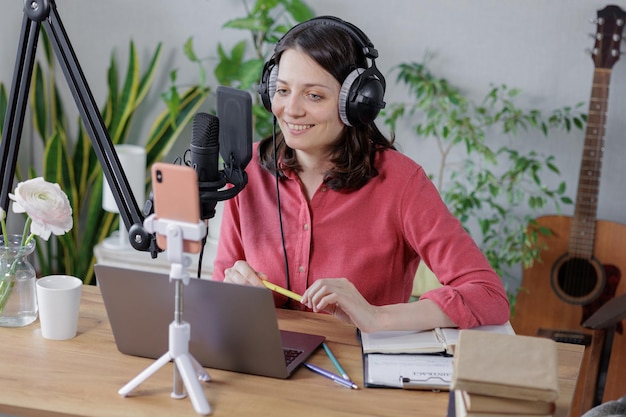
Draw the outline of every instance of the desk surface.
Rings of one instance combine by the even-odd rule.
[[[82,297],[78,335],[70,341],[53,341],[42,338],[38,322],[23,328],[0,328],[0,413],[33,416],[197,416],[189,399],[177,400],[170,398],[173,381],[173,364],[168,364],[140,385],[125,399],[117,393],[119,389],[154,361],[123,355],[117,351],[98,288],[85,285]],[[299,369],[288,381],[210,369],[211,382],[202,384],[214,416],[389,416],[412,415],[446,417],[448,393],[363,388],[361,353],[354,327],[339,322],[331,316],[277,309],[281,329],[324,334],[329,345],[347,372],[359,386],[358,390],[346,389],[305,369]],[[567,417],[582,355],[582,347],[562,343],[559,347],[559,379],[561,394],[556,415]],[[311,357],[310,362],[333,370],[330,360],[321,349]]]

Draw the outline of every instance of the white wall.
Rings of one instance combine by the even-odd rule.
[[[596,28],[589,20],[608,3],[588,0],[391,0],[384,2],[376,0],[309,0],[317,15],[333,14],[352,22],[365,31],[380,52],[378,64],[388,80],[387,102],[398,101],[404,98],[402,87],[396,84],[392,68],[401,62],[420,61],[427,51],[437,53],[430,69],[477,99],[482,98],[491,83],[521,88],[528,106],[545,110],[589,100],[594,67],[589,54]],[[221,28],[224,21],[245,14],[242,0],[57,0],[58,9],[98,104],[104,102],[106,90],[104,81],[111,51],[115,50],[119,61],[124,65],[129,41],[134,39],[145,63],[158,40],[164,43],[164,63],[152,99],[168,85],[168,72],[171,67],[180,68],[179,80],[193,82],[197,74],[195,67],[185,59],[180,49],[187,38],[192,35],[199,55],[215,57],[218,40],[228,45],[243,38],[243,32]],[[626,117],[626,62],[625,58],[613,67],[606,136],[606,147],[601,182],[598,218],[626,223],[626,204],[621,168],[626,152]],[[528,138],[529,146],[556,156],[571,197],[575,198],[584,132],[576,131],[570,135],[556,134],[547,141]],[[0,5],[0,80],[10,85],[22,15],[22,1],[5,1]],[[408,132],[401,132],[397,136],[403,151],[432,171],[436,168],[436,154],[430,142],[419,142]],[[176,153],[184,150],[190,139],[185,134],[176,148]],[[138,130],[136,142],[141,143],[147,132]],[[626,9],[626,0],[610,2]],[[148,108],[147,118],[154,114],[156,108]],[[571,205],[565,214],[573,212]]]

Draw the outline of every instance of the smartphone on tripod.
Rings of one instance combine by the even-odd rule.
[[[154,214],[156,219],[165,219],[196,224],[200,221],[200,204],[197,173],[192,167],[162,162],[157,162],[152,165],[151,171],[154,205]],[[183,240],[183,251],[187,253],[198,253],[202,247],[201,241],[187,240]],[[156,238],[158,247],[163,250],[167,250],[167,236],[157,232]]]

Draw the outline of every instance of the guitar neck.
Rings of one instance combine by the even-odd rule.
[[[604,147],[604,139],[609,92],[611,69],[605,68],[595,68],[594,75],[583,150],[582,160],[580,168],[576,202],[569,247],[570,254],[587,259],[593,255],[593,247],[595,239],[595,223],[597,211],[598,197]]]

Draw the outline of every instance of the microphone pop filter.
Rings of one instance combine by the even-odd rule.
[[[245,168],[250,161],[252,156],[252,99],[249,93],[235,88],[223,86],[218,86],[216,91],[217,97],[217,114],[220,121],[219,138],[220,153],[227,167],[233,165],[241,169]]]

